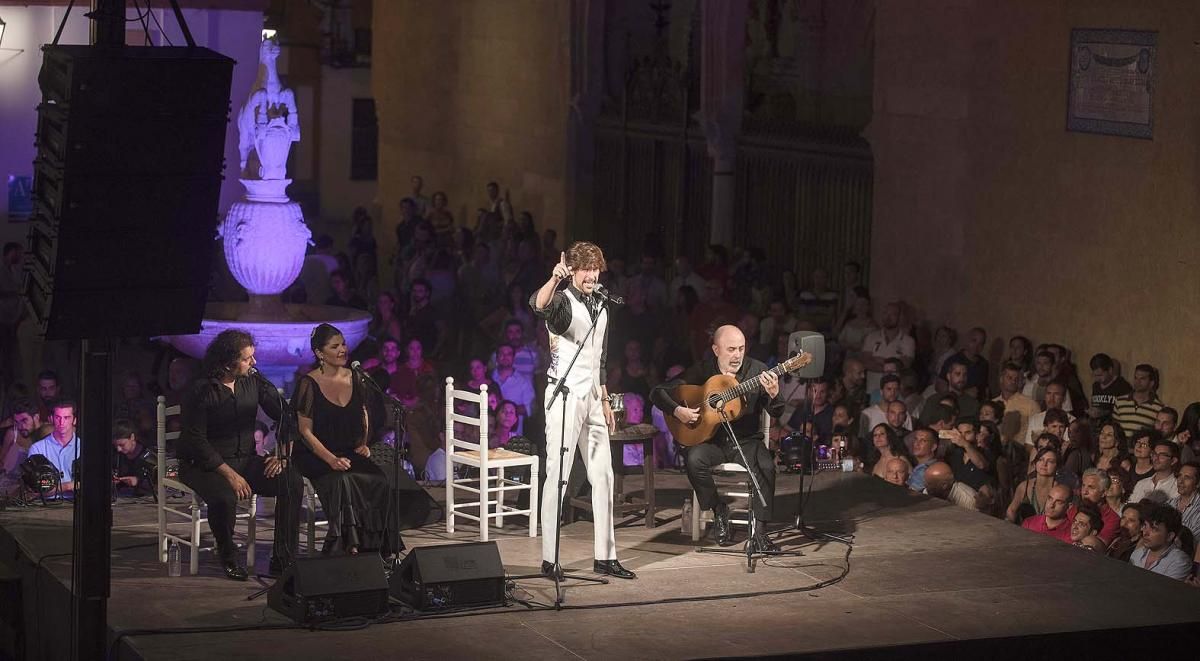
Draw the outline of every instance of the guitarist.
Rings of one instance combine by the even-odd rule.
[[[747,468],[755,474],[766,501],[766,508],[756,497],[752,504],[756,517],[764,523],[771,521],[776,478],[773,455],[765,444],[759,421],[764,408],[774,417],[780,417],[786,402],[781,398],[778,377],[767,372],[763,363],[746,355],[746,341],[741,329],[732,325],[723,325],[714,332],[712,340],[712,355],[693,365],[678,377],[656,386],[649,394],[655,405],[684,424],[691,424],[699,418],[700,410],[681,405],[672,398],[677,386],[685,384],[700,385],[717,374],[732,376],[740,383],[762,374],[761,389],[756,389],[744,397],[745,406],[743,415],[730,424],[750,464]],[[712,439],[686,449],[686,468],[689,480],[697,495],[694,516],[704,509],[713,510],[716,541],[722,547],[733,543],[727,504],[720,501],[711,470],[713,466],[727,462],[743,463],[742,455],[729,437],[725,425],[717,427]],[[761,526],[755,542],[760,550],[778,550],[778,546],[771,542]]]

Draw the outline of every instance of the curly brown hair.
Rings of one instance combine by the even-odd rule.
[[[253,336],[248,332],[238,329],[227,329],[218,334],[211,342],[206,349],[203,361],[203,373],[207,376],[213,378],[219,378],[231,368],[238,360],[243,349],[255,344]]]
[[[567,265],[573,269],[597,269],[601,271],[607,271],[607,265],[602,250],[594,243],[583,241],[576,241],[569,246],[565,254]]]

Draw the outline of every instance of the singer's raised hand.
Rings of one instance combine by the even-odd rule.
[[[570,277],[573,271],[566,263],[565,252],[560,252],[560,260],[558,264],[556,264],[553,270],[553,275],[556,279],[561,280]]]

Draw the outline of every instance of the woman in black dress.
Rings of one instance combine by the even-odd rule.
[[[389,502],[389,484],[385,473],[369,459],[368,437],[367,393],[361,379],[347,366],[349,353],[342,333],[332,325],[320,324],[314,330],[309,342],[319,366],[300,379],[292,401],[297,414],[299,432],[303,442],[294,449],[293,461],[302,474],[313,483],[329,523],[323,549],[324,553],[342,552],[356,555],[361,551],[377,551],[386,558],[392,551],[386,537]]]

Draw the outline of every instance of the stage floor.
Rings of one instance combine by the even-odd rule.
[[[263,630],[216,633],[122,635],[114,659],[373,658],[385,653],[407,659],[514,658],[657,659],[789,655],[821,652],[821,658],[946,658],[1008,656],[1017,649],[1028,659],[1124,643],[1144,651],[1195,639],[1200,613],[1200,591],[975,513],[968,512],[861,475],[833,473],[818,475],[805,513],[809,526],[854,536],[853,552],[837,542],[813,542],[789,532],[778,540],[806,555],[760,562],[755,573],[746,573],[744,558],[694,552],[698,545],[681,531],[680,504],[690,489],[681,473],[659,472],[660,526],[647,530],[637,515],[627,518],[616,534],[621,562],[639,574],[639,580],[598,584],[567,582],[566,611],[530,611],[516,604],[495,614],[419,619],[378,624],[356,631]],[[267,607],[265,599],[246,601],[259,585],[227,581],[201,556],[201,575],[170,578],[154,556],[155,512],[152,504],[120,503],[113,509],[113,555],[109,626],[115,632],[209,626],[285,625],[290,621]],[[33,622],[27,658],[60,658],[71,558],[52,555],[70,552],[70,509],[34,508],[0,511],[0,559],[22,578],[27,621]],[[537,573],[541,541],[512,526],[494,533],[508,575]],[[592,523],[582,520],[563,529],[563,558],[566,568],[591,575]],[[442,523],[404,535],[409,547],[475,540],[475,527],[461,525],[451,537]],[[518,580],[516,594],[535,602],[552,603],[554,584],[544,579]],[[796,511],[797,475],[780,475],[777,501],[781,519]],[[259,568],[265,570],[269,551],[270,519],[260,525]],[[1128,636],[1129,628],[1155,627],[1157,639]],[[844,574],[845,578],[828,587],[807,589]],[[719,597],[773,591],[753,597]],[[625,482],[637,489],[637,475]]]

